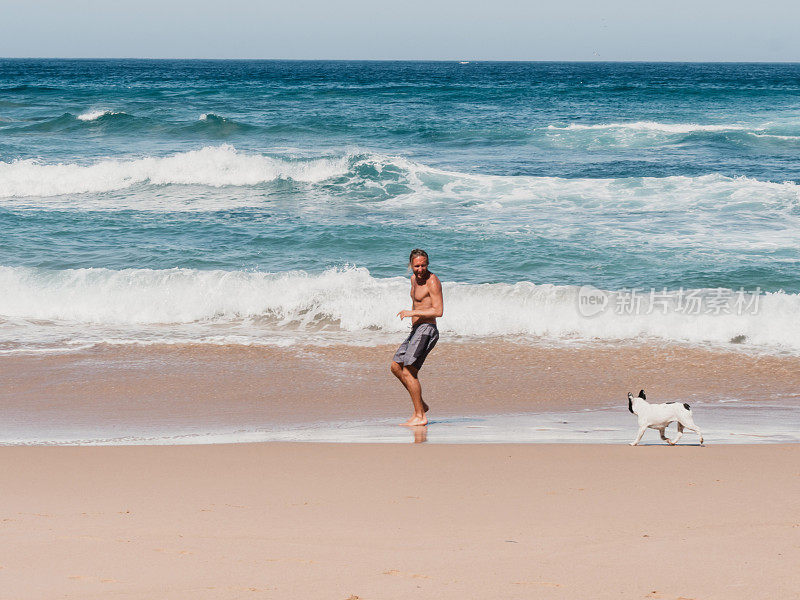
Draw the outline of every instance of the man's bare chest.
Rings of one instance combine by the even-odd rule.
[[[416,302],[422,302],[430,297],[430,293],[426,285],[412,284],[411,295],[412,299]]]

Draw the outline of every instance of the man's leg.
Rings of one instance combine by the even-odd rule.
[[[428,423],[425,414],[429,408],[422,398],[421,391],[421,386],[418,379],[418,368],[411,366],[405,366],[399,363],[392,361],[390,368],[391,372],[399,379],[409,393],[411,397],[414,408],[414,413],[410,419],[405,424],[409,425],[414,424],[420,425]],[[418,424],[413,421],[420,421]]]
[[[427,420],[425,414],[428,410],[428,406],[424,401],[422,397],[421,385],[418,378],[418,368],[411,365],[403,366],[403,382],[410,395],[414,408],[414,413],[410,419],[404,424],[411,425],[427,425]]]

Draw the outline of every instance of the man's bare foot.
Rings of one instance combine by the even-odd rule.
[[[407,426],[420,426],[427,425],[428,421],[426,416],[424,414],[421,416],[414,415],[407,421],[401,424]]]

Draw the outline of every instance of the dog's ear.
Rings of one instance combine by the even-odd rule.
[[[645,390],[640,390],[638,397],[644,400],[646,400]]]

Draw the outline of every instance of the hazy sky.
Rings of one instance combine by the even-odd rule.
[[[549,2],[497,0],[471,2],[451,0],[295,0],[268,1],[220,0],[144,0],[125,2],[82,0],[0,0],[0,57],[173,57],[196,58],[390,59],[577,60],[776,61],[800,61],[800,5],[799,1],[681,0],[554,0]]]

